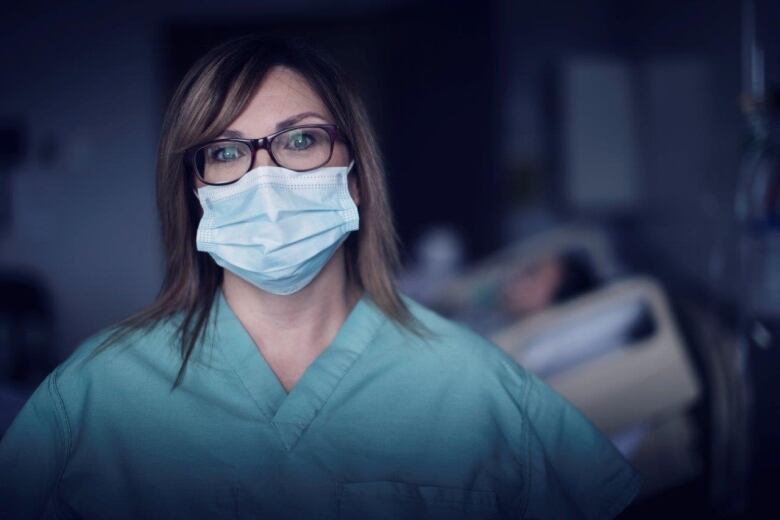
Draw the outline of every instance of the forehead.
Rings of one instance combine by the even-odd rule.
[[[251,136],[262,136],[275,132],[277,123],[295,115],[305,112],[317,112],[332,122],[330,114],[319,96],[300,73],[292,69],[281,66],[277,66],[270,69],[257,89],[244,111],[233,121],[229,128]]]

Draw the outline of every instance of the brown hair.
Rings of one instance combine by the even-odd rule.
[[[149,307],[121,322],[93,353],[99,352],[131,332],[146,330],[177,315],[183,319],[176,325],[182,360],[173,388],[181,382],[191,353],[205,330],[222,278],[222,270],[208,254],[197,251],[195,237],[202,210],[193,194],[194,176],[184,162],[184,153],[193,145],[217,137],[245,108],[268,71],[275,66],[286,66],[301,74],[319,95],[350,143],[360,196],[360,228],[344,242],[347,279],[364,290],[383,313],[412,332],[421,333],[425,329],[412,316],[395,288],[394,274],[399,264],[398,243],[387,195],[383,163],[364,105],[336,65],[312,48],[295,41],[252,35],[231,40],[216,47],[202,57],[189,69],[176,90],[165,114],[156,165],[156,193],[165,257],[165,277],[158,297]]]

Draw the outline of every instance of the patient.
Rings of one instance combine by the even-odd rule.
[[[512,273],[501,289],[501,306],[504,312],[509,314],[516,319],[527,318],[551,306],[581,295],[595,289],[599,283],[586,259],[575,252],[548,255],[530,264],[522,266]]]

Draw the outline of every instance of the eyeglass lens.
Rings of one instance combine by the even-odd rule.
[[[297,128],[276,135],[271,142],[271,155],[279,166],[297,171],[314,169],[327,163],[332,153],[332,140],[327,130],[315,127]],[[248,172],[252,164],[252,150],[248,144],[237,141],[224,140],[207,145],[199,149],[195,155],[195,165],[201,178],[209,183],[220,184],[235,181]]]

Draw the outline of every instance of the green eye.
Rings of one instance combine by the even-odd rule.
[[[230,162],[239,159],[243,156],[242,150],[238,147],[234,145],[226,146],[213,149],[210,154],[213,159],[219,162]]]
[[[272,138],[270,151],[275,162],[282,167],[297,171],[306,171],[326,164],[330,158],[332,152],[333,144],[331,137],[327,130],[321,127],[312,126],[294,127],[281,132]]]
[[[285,148],[295,151],[302,151],[307,149],[314,144],[314,140],[313,136],[307,133],[301,132],[294,132],[288,139]]]

